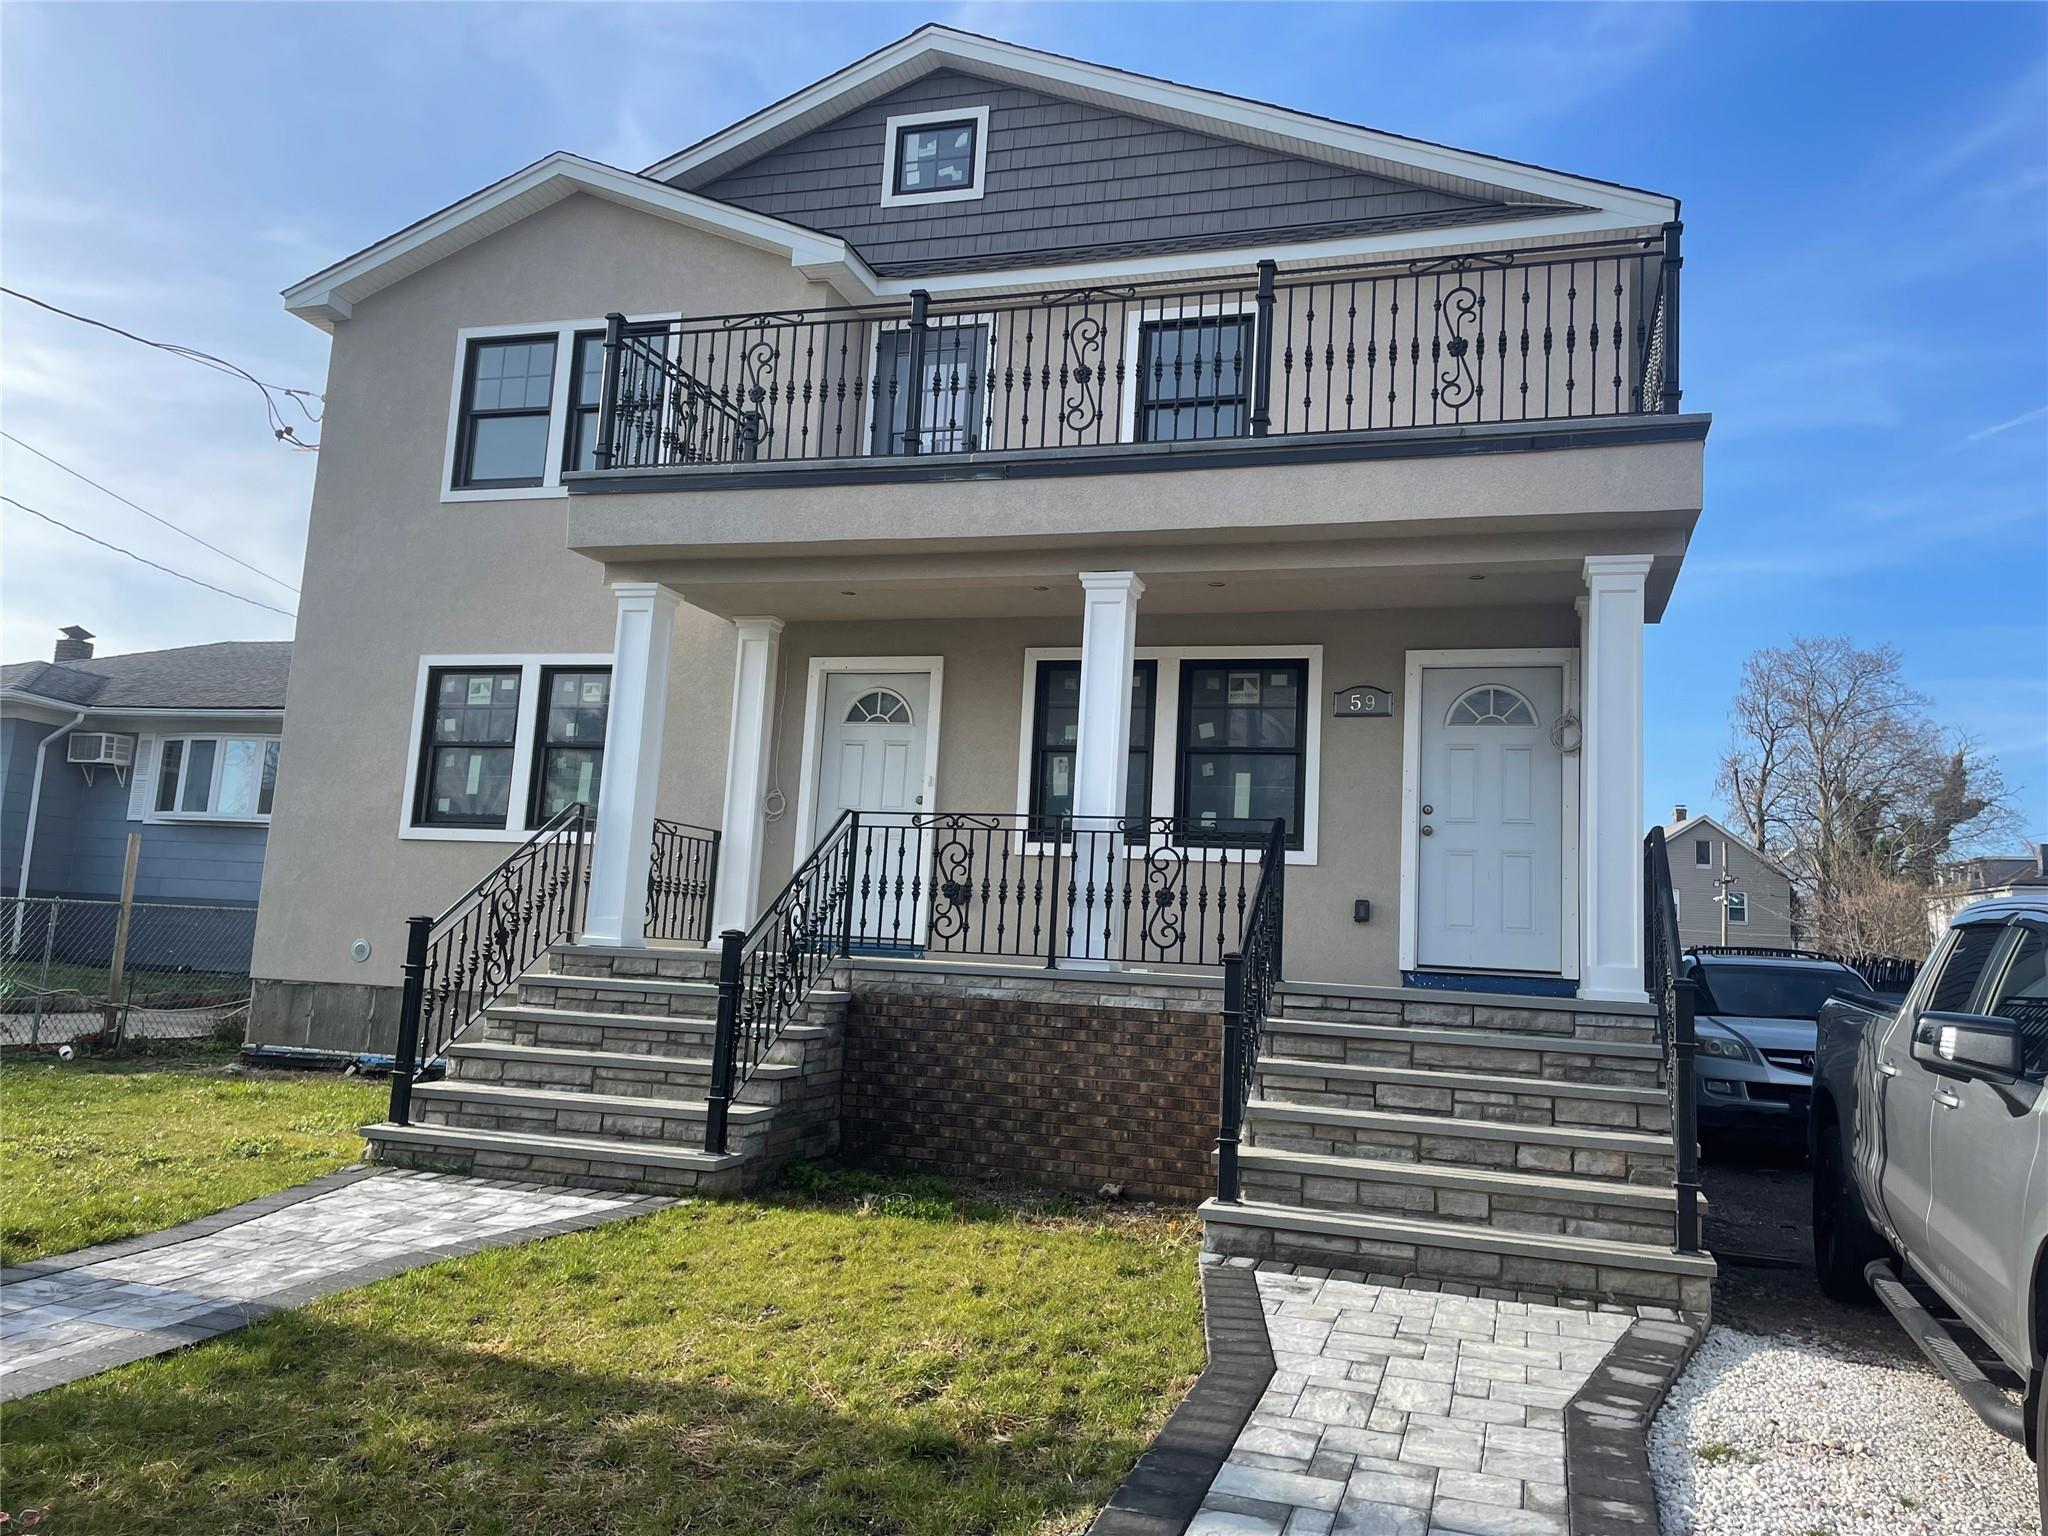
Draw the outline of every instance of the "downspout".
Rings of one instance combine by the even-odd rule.
[[[72,720],[46,735],[37,745],[35,752],[34,773],[26,821],[17,886],[11,950],[18,951],[22,937],[32,857],[43,784],[46,751],[49,745],[72,732],[87,719],[89,711],[80,710]]]

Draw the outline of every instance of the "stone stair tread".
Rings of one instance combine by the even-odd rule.
[[[1660,1088],[1578,1082],[1502,1074],[1470,1072],[1454,1068],[1414,1068],[1262,1055],[1258,1071],[1285,1076],[1309,1076],[1425,1087],[1450,1088],[1528,1096],[1551,1096],[1633,1104],[1660,1104],[1668,1102],[1668,1095]]]
[[[612,1052],[572,1046],[532,1046],[502,1042],[477,1040],[456,1042],[444,1054],[456,1057],[475,1057],[507,1061],[529,1061],[555,1064],[600,1067],[610,1070],[648,1069],[665,1071],[709,1070],[710,1055],[684,1057],[628,1052]],[[802,1075],[802,1065],[795,1063],[762,1062],[753,1069],[750,1078],[784,1078]]]
[[[1247,1102],[1247,1118],[1281,1119],[1419,1134],[1516,1141],[1532,1144],[1669,1155],[1674,1147],[1670,1135],[1619,1131],[1591,1127],[1557,1126],[1389,1111],[1349,1109],[1255,1098]]]
[[[708,1016],[609,1013],[530,1003],[498,1003],[485,1008],[485,1017],[516,1022],[572,1024],[582,1027],[644,1029],[708,1035],[715,1027],[715,1018]],[[829,1033],[829,1026],[793,1023],[780,1030],[778,1038],[798,1040],[823,1037]],[[812,992],[809,1001],[838,1001],[847,994]]]
[[[1240,1166],[1292,1173],[1432,1185],[1492,1193],[1593,1201],[1608,1205],[1631,1205],[1675,1211],[1677,1192],[1670,1186],[1639,1185],[1567,1175],[1513,1171],[1427,1161],[1401,1161],[1245,1145],[1239,1149]]]
[[[575,975],[552,972],[529,972],[520,978],[520,984],[540,987],[624,991],[669,995],[717,997],[716,981],[692,980],[652,976]]]
[[[708,1172],[735,1166],[745,1159],[742,1153],[715,1154],[668,1144],[427,1124],[400,1125],[385,1122],[361,1127],[362,1134],[372,1141],[429,1147],[444,1146],[475,1150],[492,1150],[631,1165],[689,1168]]]
[[[1717,1266],[1709,1253],[1682,1254],[1668,1248],[1606,1239],[1509,1231],[1478,1224],[1389,1215],[1354,1213],[1253,1201],[1231,1203],[1212,1198],[1203,1202],[1198,1213],[1205,1221],[1415,1245],[1497,1253],[1573,1264],[1713,1278]]]
[[[496,1103],[517,1103],[587,1112],[594,1111],[683,1119],[702,1118],[708,1110],[705,1099],[673,1099],[592,1093],[579,1090],[446,1079],[415,1085],[413,1099],[460,1099]],[[727,1110],[733,1123],[767,1119],[774,1114],[774,1106],[732,1103]]]
[[[1388,1024],[1294,1018],[1281,1015],[1267,1018],[1266,1032],[1294,1033],[1410,1044],[1423,1043],[1489,1050],[1623,1057],[1636,1060],[1661,1061],[1665,1051],[1653,1041],[1605,1041],[1553,1035],[1508,1033],[1456,1026]]]

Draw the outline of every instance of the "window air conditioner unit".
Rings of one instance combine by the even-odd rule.
[[[132,766],[136,739],[131,735],[115,733],[76,733],[67,738],[67,762],[83,766],[110,766],[121,770]]]

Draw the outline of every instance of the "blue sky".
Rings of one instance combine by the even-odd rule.
[[[1650,635],[1649,808],[1707,805],[1741,658],[1794,633],[1838,633],[1902,649],[1911,681],[2003,761],[2035,836],[2048,837],[2048,6],[967,6],[942,11],[883,6],[48,6],[0,7],[0,266],[9,285],[159,337],[221,353],[276,384],[320,386],[326,339],[279,308],[280,287],[557,147],[636,168],[932,19],[1195,84],[1679,195],[1686,215],[1685,405],[1714,412],[1706,511],[1669,614]],[[315,463],[271,442],[253,389],[5,300],[0,311],[0,411],[8,431],[295,584]],[[109,650],[289,634],[288,621],[148,571],[6,508],[0,523],[0,655],[42,656],[57,625],[84,622]],[[7,494],[165,563],[289,609],[291,596],[3,443]]]

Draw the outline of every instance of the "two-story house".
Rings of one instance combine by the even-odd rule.
[[[1387,1264],[1697,1301],[1704,1257],[1673,1251],[1672,1145],[1643,963],[1643,632],[1667,603],[1701,504],[1706,417],[1680,411],[1676,199],[929,26],[636,174],[557,152],[290,288],[286,306],[334,338],[281,788],[258,945],[254,1040],[400,1054],[384,1156],[597,1182],[726,1184],[837,1137],[878,1154],[1195,1195],[1208,1185],[1222,1071],[1226,1248],[1385,1255]]]
[[[1781,863],[1708,815],[1689,815],[1685,805],[1677,805],[1664,835],[1671,851],[1670,865],[1680,940],[1686,945],[1792,948],[1797,940],[1793,876]]]

